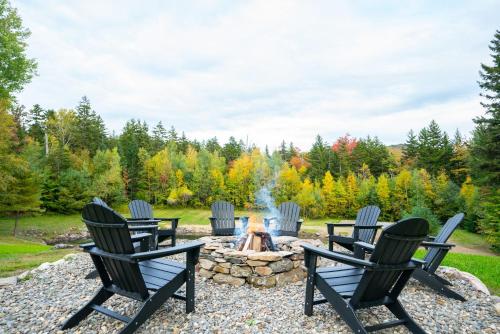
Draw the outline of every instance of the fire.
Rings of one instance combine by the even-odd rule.
[[[256,215],[250,215],[248,220],[248,224],[247,233],[264,232],[265,232],[265,230],[264,225],[262,221],[258,219]]]

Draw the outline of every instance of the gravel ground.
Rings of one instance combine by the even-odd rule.
[[[196,282],[196,311],[188,315],[184,313],[184,302],[170,299],[136,333],[350,333],[349,329],[329,304],[315,306],[313,317],[304,316],[303,311],[305,287],[303,283],[277,288],[261,290],[245,285],[241,287],[222,285],[197,277]],[[79,254],[44,270],[34,270],[29,280],[21,282],[16,286],[0,289],[0,333],[57,333],[62,322],[90,298],[101,284],[99,280],[85,280],[84,275],[93,269],[89,256],[85,254]],[[413,281],[405,288],[400,299],[414,319],[429,333],[500,333],[500,318],[496,313],[494,305],[500,298],[487,296],[473,289],[464,281],[451,277],[457,291],[467,297],[467,302],[459,302],[439,295]],[[116,333],[123,325],[119,322],[99,314],[94,313],[76,327],[63,333]],[[123,314],[132,315],[140,303],[118,296],[110,299],[105,305]],[[380,308],[358,311],[359,315],[365,325],[372,324],[392,318],[387,309]],[[380,333],[408,333],[404,327],[397,327]]]

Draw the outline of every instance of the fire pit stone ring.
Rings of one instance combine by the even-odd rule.
[[[307,275],[303,262],[304,256],[301,244],[308,243],[319,247],[323,247],[322,241],[314,239],[301,239],[294,237],[284,236],[272,237],[274,251],[239,250],[241,242],[237,236],[207,236],[198,239],[206,244],[201,250],[199,263],[197,269],[200,276],[207,279],[212,279],[215,283],[241,286],[245,284],[259,288],[266,288],[279,287],[303,281]]]

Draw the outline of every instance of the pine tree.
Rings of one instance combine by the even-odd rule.
[[[432,175],[436,175],[442,169],[448,171],[450,166],[449,163],[452,157],[453,149],[448,137],[447,134],[442,132],[438,124],[433,119],[427,128],[423,128],[420,132],[418,138],[417,162],[416,167],[425,169]]]
[[[237,159],[242,154],[243,150],[243,146],[242,144],[237,142],[235,138],[231,135],[228,142],[224,145],[222,149],[221,154],[226,160],[227,164]]]
[[[497,30],[494,37],[489,47],[492,52],[492,66],[481,64],[480,80],[479,85],[482,90],[482,95],[486,101],[481,103],[485,110],[486,114],[475,119],[476,127],[474,131],[471,146],[471,173],[476,183],[481,186],[481,210],[479,224],[480,228],[495,249],[500,249],[500,224],[498,223],[500,214],[500,114],[500,30]]]
[[[74,129],[74,141],[71,146],[78,150],[87,149],[90,153],[93,156],[98,149],[102,149],[105,147],[106,137],[106,132],[104,123],[102,119],[92,108],[89,99],[84,95],[76,108],[76,125]]]
[[[402,158],[402,162],[409,167],[413,167],[416,163],[418,151],[418,142],[417,137],[414,133],[413,130],[410,130],[407,136],[407,139],[403,147]]]
[[[155,127],[153,129],[153,136],[151,140],[152,150],[153,154],[161,150],[164,146],[167,140],[167,132],[163,125],[161,121],[159,121]]]
[[[326,171],[331,170],[331,164],[332,152],[330,148],[326,142],[324,142],[321,136],[317,135],[316,139],[312,147],[307,156],[307,159],[311,166],[308,170],[308,174],[312,180],[321,180],[323,177]]]
[[[465,181],[465,179],[470,172],[470,170],[468,162],[470,158],[469,155],[469,150],[467,146],[467,143],[457,129],[455,133],[453,144],[453,153],[452,157],[450,161],[451,168],[450,172],[453,180],[459,184]]]

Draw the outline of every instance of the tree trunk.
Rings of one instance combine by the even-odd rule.
[[[19,217],[19,212],[16,212],[15,221],[14,229],[13,232],[13,236],[16,237],[18,225]]]
[[[48,135],[46,130],[44,134],[45,146],[45,154],[47,157],[49,152],[48,141]]]

